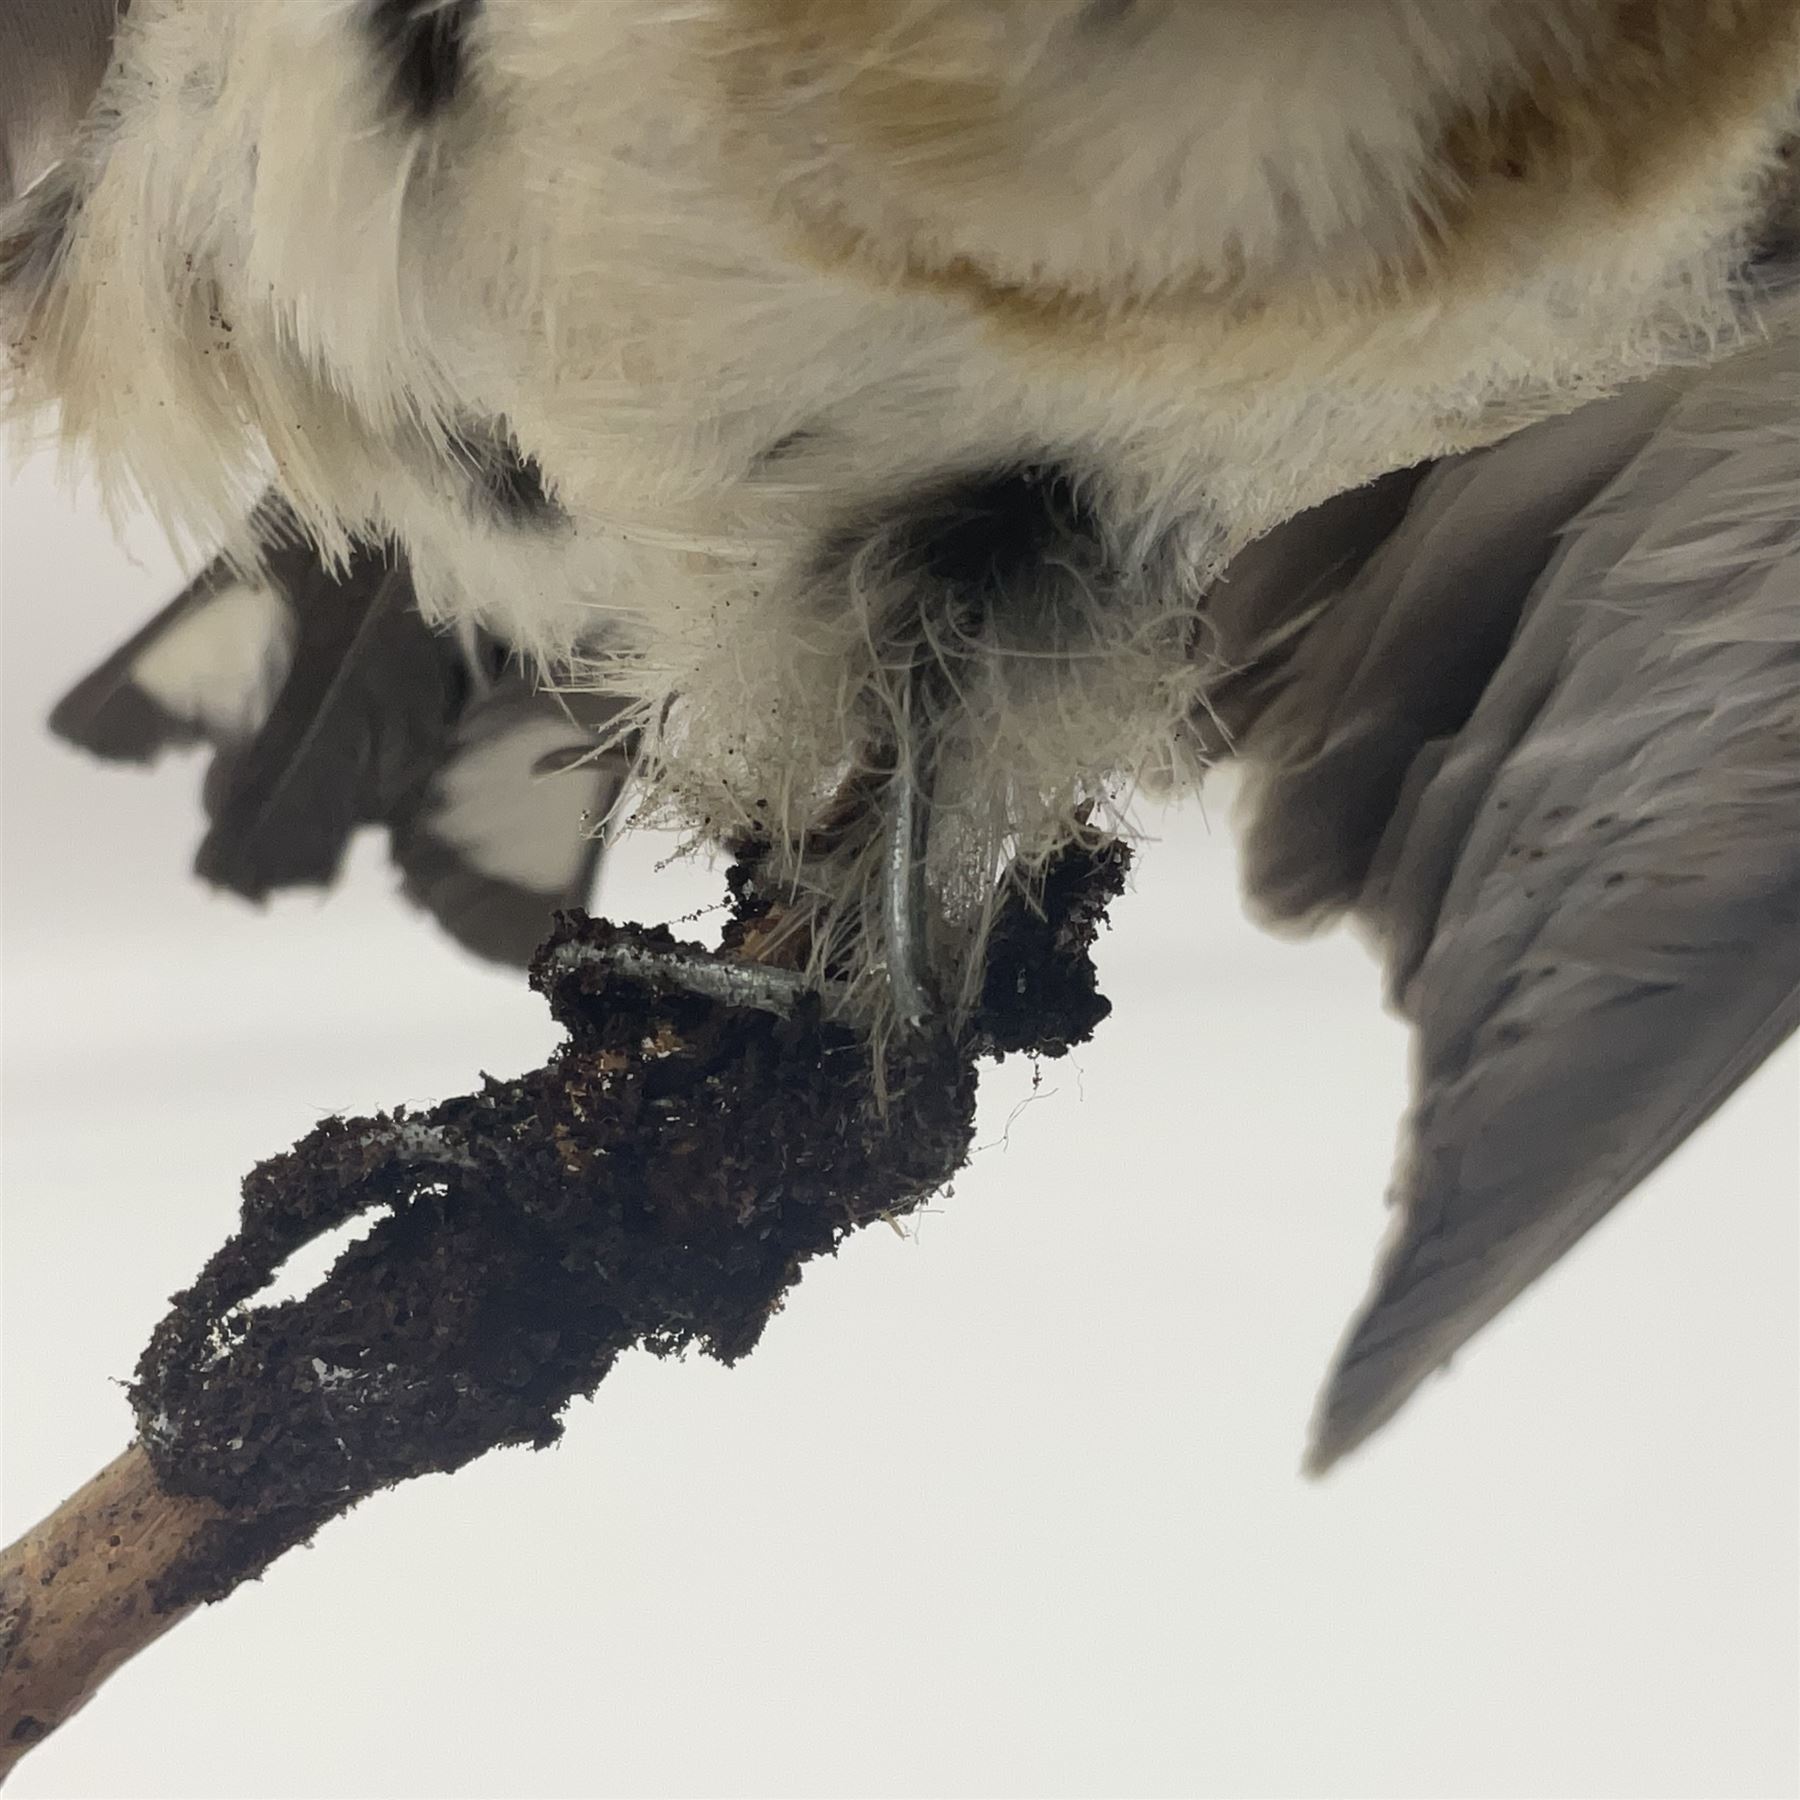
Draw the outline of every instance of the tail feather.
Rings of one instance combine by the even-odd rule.
[[[407,895],[465,947],[490,960],[525,964],[558,909],[587,902],[602,858],[601,829],[623,793],[627,758],[601,741],[614,722],[614,703],[571,699],[540,688],[506,647],[485,637],[468,644],[432,630],[421,617],[405,562],[363,546],[341,573],[328,568],[309,545],[277,544],[254,577],[221,562],[209,569],[57,704],[49,723],[58,737],[107,760],[148,764],[169,750],[201,743],[213,752],[203,789],[209,824],[194,865],[202,879],[256,901],[285,888],[332,885],[357,829],[384,827]]]

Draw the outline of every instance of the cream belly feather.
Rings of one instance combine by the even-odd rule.
[[[1186,721],[1205,700],[1207,658],[1191,654],[1204,586],[1234,552],[1285,517],[1390,469],[1486,442],[1668,363],[1713,354],[1756,326],[1739,274],[1800,89],[1794,5],[1718,6],[1711,37],[1677,22],[1694,8],[1461,4],[1130,6],[497,0],[371,7],[342,0],[135,0],[80,155],[42,183],[18,233],[57,232],[22,303],[22,399],[52,398],[120,490],[135,488],[202,544],[229,536],[267,485],[338,555],[357,537],[396,540],[432,617],[492,627],[569,679],[628,694],[656,788],[682,816],[715,833],[779,815],[797,833],[881,730],[864,709],[940,622],[905,562],[913,514],[995,469],[1051,469],[1077,493],[1096,561],[1037,621],[957,621],[962,785],[984,812],[964,838],[1050,849],[1085,801],[1190,755]],[[471,433],[534,464],[545,503],[521,520],[470,500]],[[1614,102],[1630,125],[1661,99],[1655,135],[1618,149],[1587,113]],[[1461,167],[1484,131],[1513,160],[1501,170]],[[1531,101],[1569,113],[1514,127]],[[1661,47],[1624,42],[1627,11]]]

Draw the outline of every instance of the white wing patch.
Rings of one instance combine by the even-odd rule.
[[[588,746],[574,725],[552,716],[517,716],[502,730],[454,748],[419,823],[447,847],[458,852],[475,873],[545,894],[568,890],[591,854],[591,839],[604,821],[597,813],[594,768],[584,765],[539,772],[539,764]]]
[[[155,634],[131,660],[128,675],[160,709],[218,741],[235,744],[251,738],[266,721],[291,667],[296,635],[293,613],[284,599],[266,585],[229,580]]]

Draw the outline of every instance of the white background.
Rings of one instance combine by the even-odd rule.
[[[989,1079],[976,1163],[906,1240],[874,1230],[815,1267],[747,1365],[625,1363],[550,1454],[513,1453],[382,1496],[153,1648],[22,1766],[8,1794],[31,1797],[790,1795],[1792,1795],[1799,1786],[1800,1055],[1790,1050],[1365,1452],[1320,1486],[1297,1476],[1305,1415],[1383,1230],[1381,1196],[1404,1089],[1404,1044],[1354,943],[1273,944],[1239,921],[1222,806],[1145,819],[1152,837],[1102,960],[1116,1016],[1074,1060]],[[66,500],[34,462],[4,488],[5,1535],[22,1530],[122,1447],[131,1423],[120,1387],[165,1303],[231,1228],[238,1177],[328,1113],[431,1100],[541,1059],[553,1032],[524,984],[465,962],[401,906],[377,846],[365,846],[343,891],[255,910],[199,889],[185,870],[200,831],[195,763],[143,774],[87,764],[40,729],[51,700],[171,591],[177,569],[147,528],[116,549],[91,502]],[[717,877],[642,841],[616,859],[601,902],[615,916],[670,918],[716,897]]]

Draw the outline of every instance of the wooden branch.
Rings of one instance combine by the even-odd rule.
[[[1042,877],[1040,904],[1003,910],[989,942],[990,997],[957,1027],[919,1031],[879,1052],[775,960],[787,940],[756,912],[740,919],[723,954],[566,914],[534,965],[533,978],[570,1038],[545,1067],[428,1110],[325,1123],[245,1178],[238,1228],[151,1337],[132,1389],[140,1440],[0,1557],[0,1777],[83,1705],[111,1673],[205,1601],[221,1599],[366,1495],[425,1472],[454,1470],[500,1444],[553,1443],[570,1399],[591,1392],[626,1349],[700,1349],[729,1364],[750,1351],[805,1263],[860,1227],[916,1208],[962,1168],[972,1138],[977,1058],[1021,1049],[1054,1056],[1086,1037],[1105,1014],[1088,954],[1105,906],[1124,883],[1125,853],[1115,846],[1071,857]],[[332,1227],[361,1218],[370,1226],[306,1297],[254,1305],[288,1256]]]
[[[211,1500],[173,1496],[164,1490],[143,1448],[134,1445],[0,1555],[0,1781],[30,1749],[79,1710],[113,1671],[180,1621],[196,1602],[159,1603],[158,1590],[224,1510]]]

